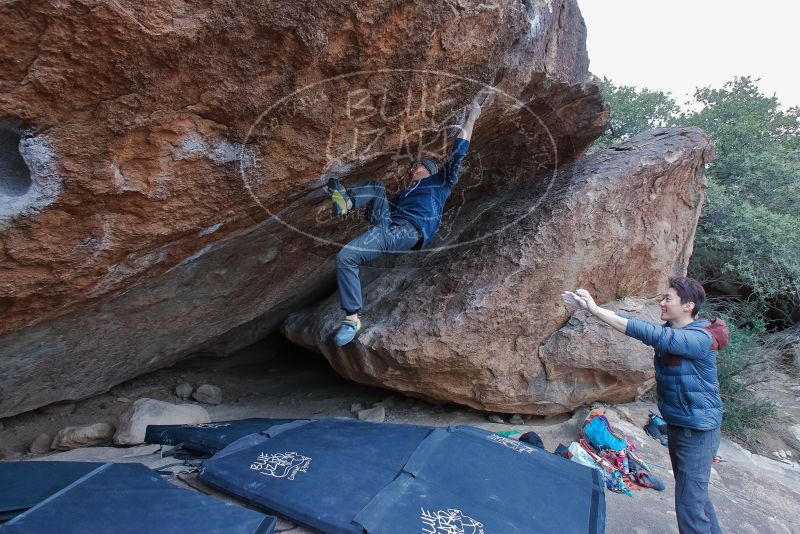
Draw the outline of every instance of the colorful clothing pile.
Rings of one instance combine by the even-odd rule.
[[[581,427],[581,439],[571,444],[568,449],[568,457],[575,462],[595,468],[604,473],[606,487],[612,491],[632,496],[630,489],[651,488],[662,492],[665,488],[664,483],[650,471],[649,466],[635,454],[635,445],[615,431],[605,416],[605,410],[601,408],[591,411]]]

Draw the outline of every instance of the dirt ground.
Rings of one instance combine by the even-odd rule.
[[[321,357],[273,339],[253,346],[226,360],[200,360],[140,377],[115,387],[107,393],[72,403],[63,403],[3,420],[0,432],[0,448],[8,459],[83,459],[128,456],[144,463],[153,449],[96,447],[46,455],[27,454],[28,446],[41,432],[52,435],[65,426],[110,422],[134,400],[147,397],[174,403],[183,403],[174,393],[176,384],[185,381],[194,386],[210,382],[223,391],[223,404],[206,407],[214,421],[253,417],[290,418],[352,417],[351,406],[357,403],[366,408],[381,400],[388,406],[386,421],[439,426],[454,424],[467,424],[493,431],[536,431],[542,438],[546,449],[552,451],[560,443],[567,445],[578,436],[578,426],[587,410],[555,418],[525,417],[521,424],[510,424],[508,415],[503,415],[504,424],[488,422],[488,414],[459,406],[445,404],[437,405],[384,390],[355,384],[338,377]],[[713,468],[711,492],[724,532],[763,533],[800,533],[800,465],[792,461],[753,455],[729,440],[724,440],[719,452],[724,461]],[[609,418],[637,445],[640,454],[668,486],[662,493],[651,490],[636,491],[632,497],[606,492],[607,514],[607,533],[677,533],[673,499],[674,487],[666,448],[648,437],[641,429],[653,404],[647,400],[608,408]],[[792,398],[791,383],[783,384],[786,378],[777,377],[770,387],[781,392],[780,400]],[[282,520],[279,530],[298,534],[309,531]],[[189,476],[172,482],[207,491]],[[777,446],[777,442],[765,441],[764,450]]]

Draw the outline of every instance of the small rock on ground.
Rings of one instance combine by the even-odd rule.
[[[51,443],[50,448],[60,450],[69,450],[82,447],[98,445],[109,442],[114,434],[114,426],[108,423],[98,423],[94,424],[81,426],[72,426],[61,429]]]
[[[353,403],[350,408],[350,412],[355,414],[356,413],[364,409],[364,408],[363,404],[359,403]]]
[[[50,447],[53,440],[52,436],[46,433],[42,433],[30,444],[29,451],[35,454],[41,454],[49,452],[51,449]]]
[[[222,392],[219,387],[209,384],[204,384],[199,386],[192,395],[193,398],[199,402],[211,405],[218,405],[222,403]]]
[[[358,419],[362,421],[375,422],[385,422],[385,408],[382,406],[378,406],[373,408],[361,410],[357,412]]]
[[[505,421],[499,416],[495,414],[490,414],[488,417],[489,422],[495,423],[498,424],[505,424]]]
[[[512,424],[516,425],[520,425],[524,424],[524,420],[522,416],[519,414],[515,414],[509,419],[509,423]]]
[[[182,399],[187,399],[191,397],[194,389],[189,383],[185,382],[181,382],[176,386],[175,391],[176,396]]]

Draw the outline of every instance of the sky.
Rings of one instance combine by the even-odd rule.
[[[757,2],[745,2],[741,0],[577,0],[588,29],[587,45],[591,72],[600,77],[606,76],[618,85],[632,85],[671,92],[678,104],[684,104],[698,86],[720,87],[735,76],[749,75],[761,79],[759,86],[768,97],[776,94],[783,107],[800,106],[800,47],[797,34],[800,17],[800,3],[793,0],[761,0]]]

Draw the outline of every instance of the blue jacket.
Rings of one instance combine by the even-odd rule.
[[[463,161],[469,146],[469,141],[458,138],[453,143],[450,153],[443,167],[438,172],[419,181],[410,187],[398,193],[393,204],[392,217],[409,220],[420,230],[423,235],[422,247],[427,246],[438,230],[440,225],[444,205],[458,179]]]
[[[633,318],[620,314],[629,319],[625,334],[655,348],[654,362],[658,399],[658,407],[662,417],[671,425],[703,430],[719,428],[722,421],[723,409],[717,373],[717,352],[711,349],[712,335],[703,328],[710,325],[709,321],[697,320],[682,328],[671,328],[668,323],[664,326]]]

